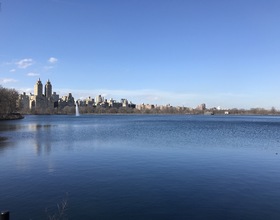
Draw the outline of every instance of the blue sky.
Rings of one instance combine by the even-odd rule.
[[[280,0],[274,0],[79,0],[1,0],[0,23],[0,85],[26,92],[33,92],[33,86],[39,77],[44,84],[50,78],[54,90],[62,96],[71,92],[76,99],[101,94],[107,98],[121,99],[126,98],[137,104],[166,104],[193,107],[205,102],[208,107],[236,108],[273,107],[280,108]]]

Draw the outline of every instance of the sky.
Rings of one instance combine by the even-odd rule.
[[[0,0],[0,85],[7,88],[14,88],[21,92],[32,92],[36,81],[40,78],[43,84],[50,80],[54,91],[63,96],[71,92],[76,100],[101,95],[108,99],[112,98],[118,101],[123,97],[136,104],[150,104],[194,107],[204,102],[207,107],[236,108],[280,108],[280,0],[274,0]]]

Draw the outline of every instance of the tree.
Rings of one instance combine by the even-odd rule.
[[[1,115],[10,114],[17,112],[18,109],[17,108],[18,93],[15,89],[11,89],[5,88],[0,85],[0,113]]]
[[[277,111],[275,107],[272,107],[270,111],[271,114],[277,114]]]
[[[65,114],[74,114],[75,112],[75,107],[71,106],[66,106],[62,109],[62,113]]]

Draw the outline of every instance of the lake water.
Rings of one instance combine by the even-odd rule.
[[[280,117],[256,116],[231,116],[135,115],[81,115],[80,117],[70,116],[26,116],[24,120],[0,122],[0,136],[9,137],[6,141],[0,143],[0,210],[10,210],[10,219],[47,219],[58,212],[56,208],[64,199],[69,204],[63,214],[67,219],[120,219],[124,220],[151,219],[255,219],[280,219]]]

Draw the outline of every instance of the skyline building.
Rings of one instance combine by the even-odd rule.
[[[27,110],[35,110],[44,111],[48,109],[53,109],[59,107],[64,108],[62,107],[69,106],[74,106],[74,98],[70,92],[68,96],[64,96],[60,99],[59,96],[56,92],[52,92],[52,85],[49,79],[44,86],[44,94],[43,91],[43,85],[40,79],[40,77],[36,83],[35,82],[34,89],[34,94],[30,93],[31,94],[27,96],[25,92],[19,96],[18,104],[19,108]]]
[[[45,94],[46,98],[51,98],[52,94],[52,86],[49,80],[48,80],[45,86]]]
[[[39,77],[39,79],[34,86],[34,95],[37,96],[42,96],[42,90],[43,86],[42,88],[42,83],[40,79]]]

